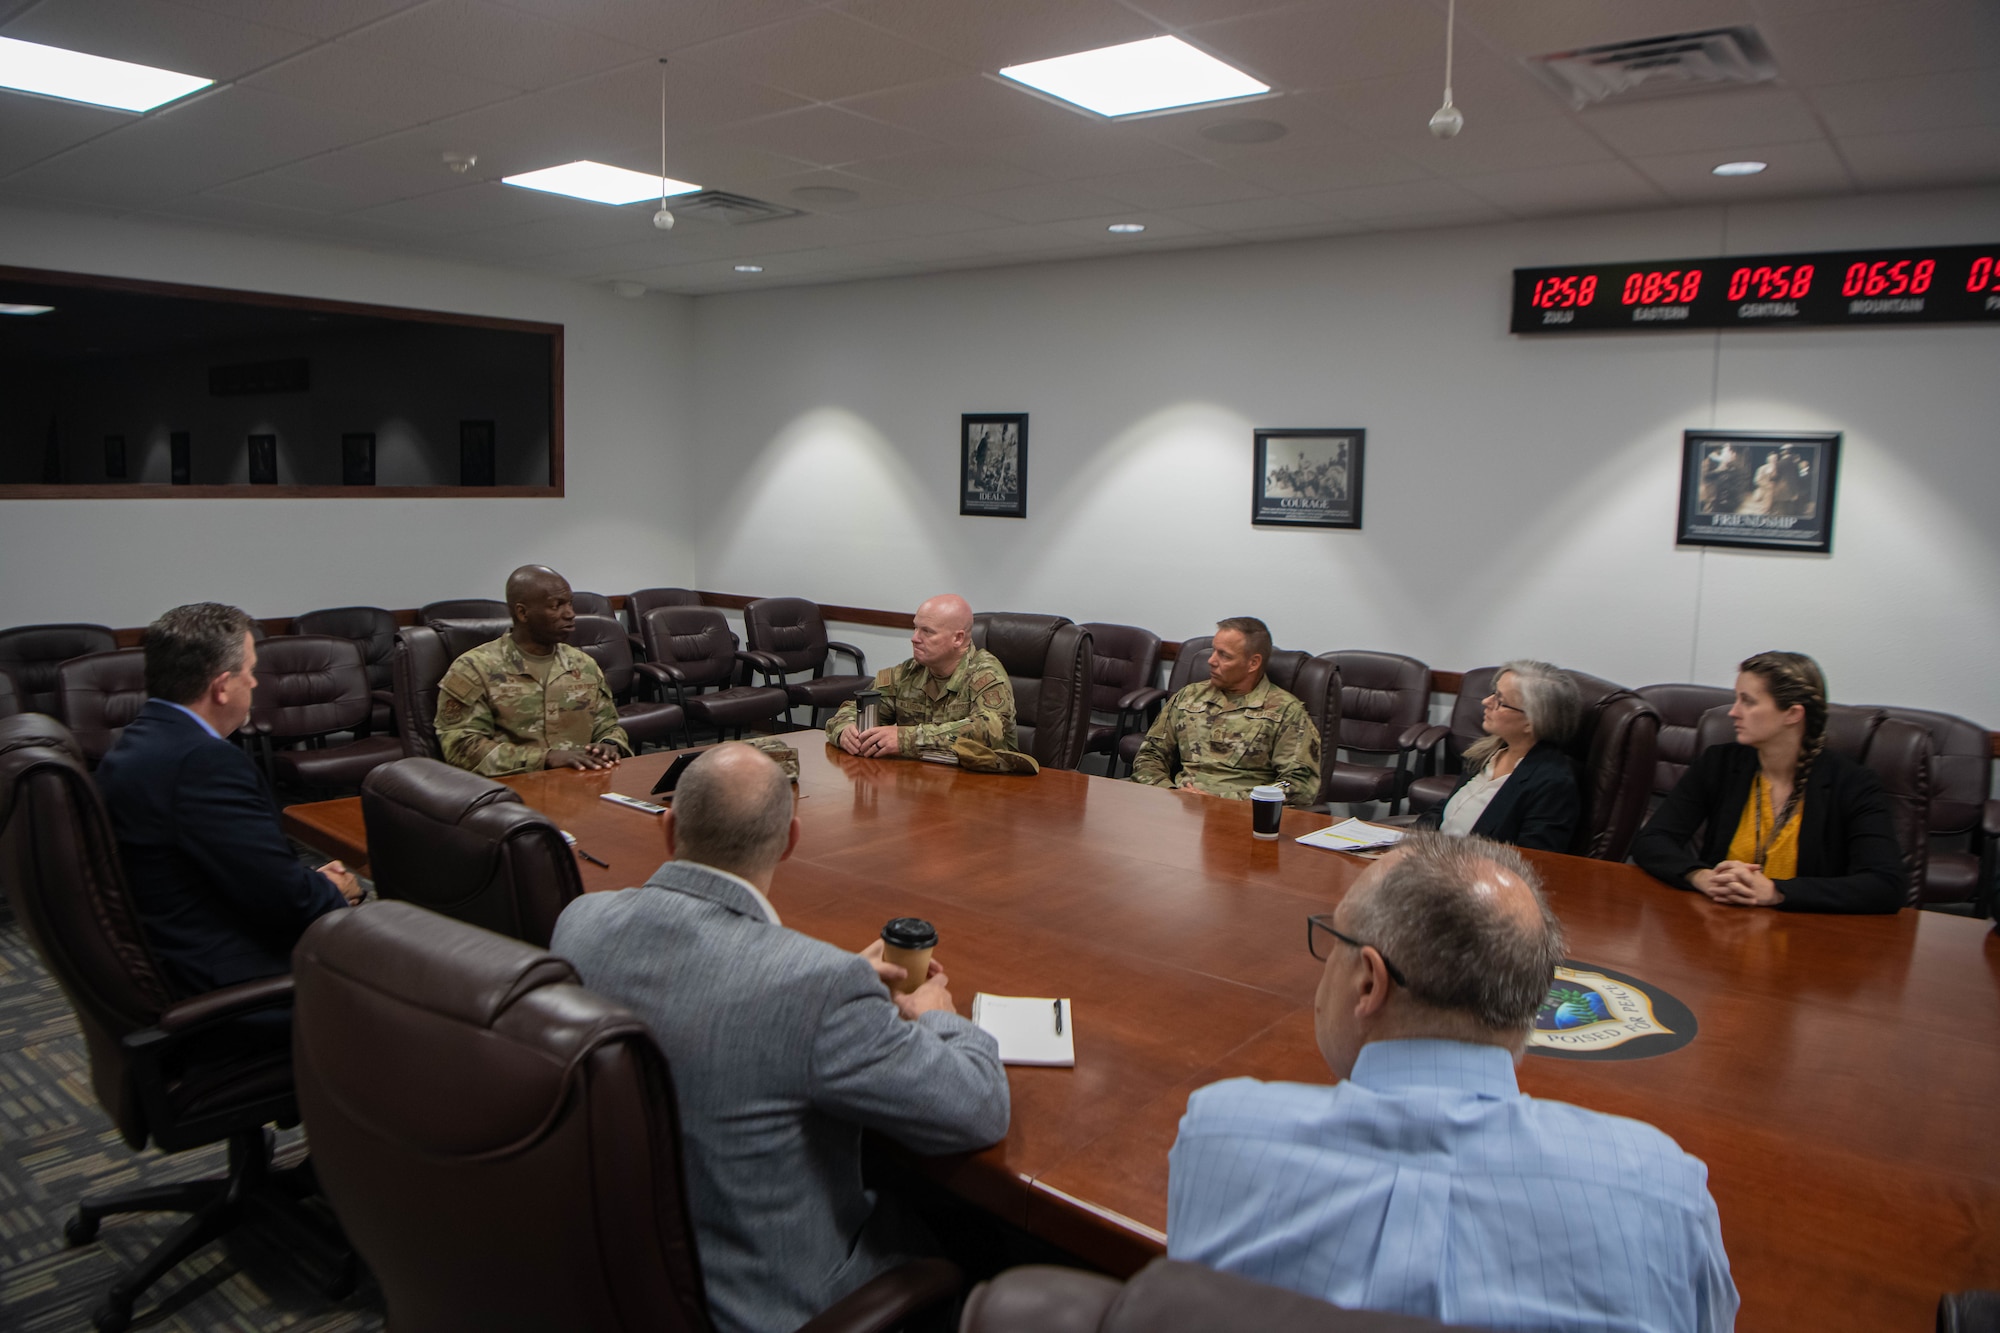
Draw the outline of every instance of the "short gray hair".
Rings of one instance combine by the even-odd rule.
[[[792,787],[783,769],[768,756],[745,744],[719,745],[698,757],[682,776],[673,792],[675,857],[750,878],[770,869],[782,858],[794,808]],[[757,763],[724,764],[717,757],[738,751],[757,756]]]
[[[1513,847],[1475,836],[1450,836],[1422,830],[1408,835],[1371,889],[1353,900],[1348,928],[1397,965],[1410,995],[1422,1004],[1459,1015],[1497,1033],[1527,1030],[1545,999],[1564,950],[1563,931],[1541,892],[1539,877]],[[1523,880],[1537,908],[1534,922],[1523,922],[1471,889],[1496,867]]]
[[[1567,743],[1576,731],[1582,715],[1581,694],[1571,674],[1547,662],[1531,659],[1515,659],[1499,666],[1494,673],[1492,690],[1497,694],[1501,675],[1514,674],[1521,697],[1521,709],[1533,729],[1536,742],[1558,747]],[[1466,747],[1462,758],[1469,772],[1477,770],[1505,745],[1497,737],[1487,736]]]
[[[216,677],[240,671],[245,661],[245,635],[252,631],[253,621],[245,612],[231,605],[206,602],[179,606],[162,614],[147,628],[143,642],[145,684],[149,696],[185,706],[200,700]]]

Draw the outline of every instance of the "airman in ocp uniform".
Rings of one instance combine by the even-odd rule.
[[[1264,668],[1272,648],[1268,628],[1254,617],[1237,617],[1219,622],[1211,651],[1209,679],[1190,684],[1166,703],[1136,755],[1131,780],[1149,785],[1195,790],[1229,799],[1247,799],[1255,786],[1286,782],[1288,804],[1307,807],[1317,798],[1321,760],[1319,735],[1302,701],[1265,678]]]
[[[862,756],[915,758],[926,752],[949,752],[962,736],[1001,752],[1017,750],[1015,706],[1010,679],[996,656],[971,644],[972,611],[963,598],[949,594],[928,599],[914,615],[911,660],[876,673],[874,687],[882,693],[879,726],[861,729],[855,702],[844,703],[826,725],[827,739],[847,752]]]

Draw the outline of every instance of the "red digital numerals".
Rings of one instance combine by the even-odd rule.
[[[1546,278],[1537,282],[1530,303],[1535,308],[1549,309],[1588,306],[1594,298],[1599,282],[1595,275],[1565,275]]]
[[[1700,269],[1635,272],[1626,279],[1621,298],[1624,305],[1686,304],[1694,300],[1699,290],[1702,274]]]
[[[2000,260],[1990,256],[1981,256],[1973,260],[1965,290],[1972,293],[1991,290],[2000,292]]]
[[[1759,300],[1800,299],[1808,295],[1815,269],[1812,264],[1747,267],[1737,269],[1732,273],[1728,290],[1728,300],[1735,301],[1751,298]]]
[[[1935,261],[1928,259],[1912,261],[1906,259],[1895,261],[1856,262],[1848,267],[1842,286],[1842,296],[1896,296],[1921,294],[1929,290],[1936,267]]]

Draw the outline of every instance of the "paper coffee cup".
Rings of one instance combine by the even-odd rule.
[[[1253,819],[1253,837],[1262,840],[1277,840],[1279,834],[1286,793],[1283,787],[1275,785],[1264,785],[1253,788],[1251,795]]]
[[[938,939],[937,932],[932,924],[920,918],[897,918],[887,923],[882,932],[885,961],[906,969],[907,977],[894,989],[903,994],[912,993],[926,981],[930,961]]]

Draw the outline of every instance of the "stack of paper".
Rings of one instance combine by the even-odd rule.
[[[1295,841],[1306,845],[1348,852],[1385,849],[1394,845],[1405,837],[1404,830],[1371,824],[1354,818],[1350,818],[1342,822],[1299,837]]]
[[[1003,1064],[1070,1067],[1075,1065],[1074,1035],[1069,1001],[1050,998],[1010,997],[979,993],[973,999],[972,1016],[973,1022],[996,1038]]]

